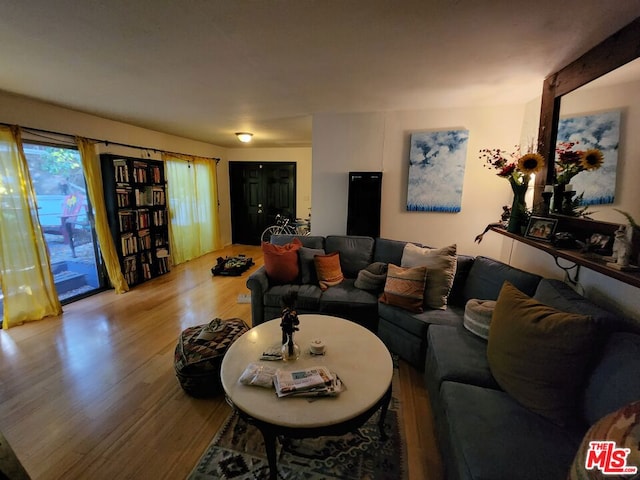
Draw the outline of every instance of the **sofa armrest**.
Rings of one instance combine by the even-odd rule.
[[[251,292],[251,302],[252,326],[256,326],[264,322],[264,295],[269,287],[269,281],[264,266],[262,266],[251,274],[246,281],[246,285]]]

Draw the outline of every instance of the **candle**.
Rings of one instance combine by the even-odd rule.
[[[573,191],[573,185],[569,183],[570,184],[566,184],[565,191],[569,191],[567,192]]]
[[[544,192],[547,193],[553,193],[553,186],[551,185],[545,185]]]

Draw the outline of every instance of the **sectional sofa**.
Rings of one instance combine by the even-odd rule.
[[[605,416],[640,398],[640,328],[637,322],[612,313],[591,302],[560,281],[541,277],[486,257],[456,256],[456,268],[446,308],[411,311],[379,301],[380,293],[356,288],[359,272],[376,261],[400,266],[407,242],[378,238],[343,236],[299,236],[304,248],[300,250],[300,276],[293,283],[273,285],[262,267],[248,278],[247,285],[252,294],[253,325],[280,316],[282,295],[295,290],[298,296],[298,312],[303,313],[320,312],[344,317],[361,324],[375,332],[393,352],[423,372],[433,411],[439,445],[447,479],[507,480],[522,479],[565,479],[587,430]],[[570,421],[559,423],[527,405],[520,395],[493,366],[490,352],[496,351],[497,340],[481,338],[465,323],[465,308],[471,299],[501,301],[506,284],[536,306],[588,319],[592,329],[582,337],[594,339],[582,353],[586,360],[569,401]],[[345,280],[323,291],[310,274],[310,260],[314,255],[338,252]],[[292,241],[293,236],[277,236],[271,241],[282,246]],[[565,332],[567,345],[580,335]],[[565,363],[573,364],[570,357]]]

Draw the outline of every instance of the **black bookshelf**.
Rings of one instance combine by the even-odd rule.
[[[130,287],[166,273],[170,270],[169,251],[168,216],[166,204],[166,186],[163,163],[159,161],[127,157],[104,153],[101,157],[101,164],[104,189],[105,204],[110,228],[119,258],[123,274]]]

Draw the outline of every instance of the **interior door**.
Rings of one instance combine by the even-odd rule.
[[[232,242],[236,244],[259,245],[262,231],[269,225],[274,224],[276,214],[286,214],[290,216],[295,216],[296,208],[296,164],[292,162],[229,162],[231,208]]]

